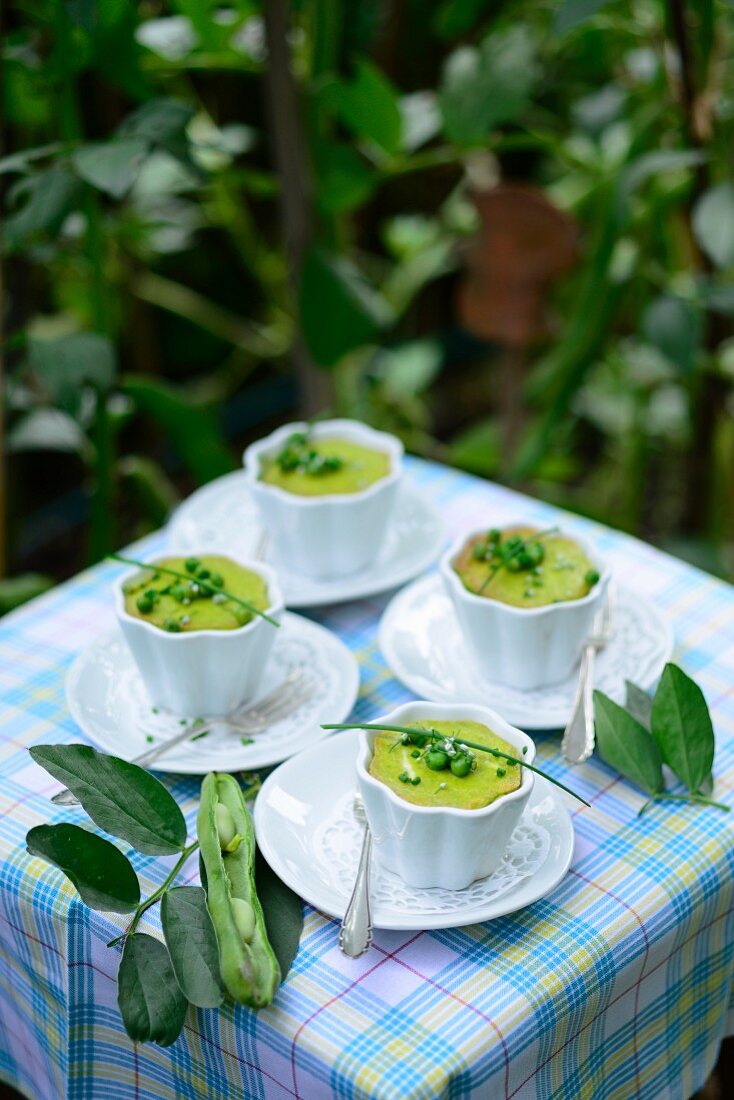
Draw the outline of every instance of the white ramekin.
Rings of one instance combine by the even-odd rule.
[[[469,539],[487,531],[483,528],[463,535],[457,539],[441,559],[440,570],[455,610],[463,636],[480,673],[488,679],[523,690],[533,690],[563,681],[571,674],[580,657],[584,639],[590,634],[594,618],[604,603],[609,574],[607,567],[583,540],[561,531],[561,535],[570,538],[581,547],[600,575],[600,579],[585,597],[533,608],[519,608],[488,597],[475,595],[467,590],[452,565]],[[518,522],[504,527],[525,526]]]
[[[361,570],[373,561],[379,551],[386,533],[402,471],[403,446],[399,439],[350,419],[331,419],[308,425],[304,423],[290,423],[248,447],[243,456],[249,486],[259,508],[277,557],[293,569],[311,578],[326,579],[342,577]],[[354,493],[325,495],[316,497],[300,496],[260,480],[261,458],[278,452],[292,433],[308,430],[313,438],[337,437],[387,452],[390,457],[390,472],[363,490]]]
[[[523,769],[521,786],[516,791],[503,795],[486,807],[471,810],[446,807],[415,806],[401,798],[385,784],[370,775],[368,769],[378,731],[362,729],[357,760],[357,782],[374,842],[375,855],[381,864],[412,886],[426,888],[463,889],[477,879],[491,875],[500,864],[513,831],[518,823],[533,788],[534,776],[530,770]],[[438,704],[425,701],[417,701],[402,705],[376,721],[394,725],[407,725],[420,720],[470,720],[482,723],[518,749],[517,757],[533,763],[535,745],[527,735],[509,724],[490,708],[467,704]],[[440,782],[441,772],[436,772],[436,781]]]
[[[186,717],[227,715],[253,697],[259,685],[278,628],[257,615],[244,626],[230,630],[199,630],[188,633],[171,633],[126,612],[123,587],[141,572],[135,568],[117,581],[115,587],[115,608],[118,620],[153,705]],[[265,612],[279,621],[284,606],[275,571],[260,562],[242,559],[233,554],[226,554],[237,564],[260,575],[267,584],[270,603]],[[173,555],[160,553],[144,561],[151,566]],[[220,551],[200,550],[187,555],[202,558]]]

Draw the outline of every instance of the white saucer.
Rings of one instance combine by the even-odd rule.
[[[353,655],[337,637],[323,627],[295,614],[285,613],[257,697],[265,696],[283,682],[294,669],[303,667],[305,680],[315,689],[307,701],[263,733],[253,735],[253,744],[241,745],[242,734],[218,725],[202,739],[184,743],[162,756],[152,767],[162,771],[199,775],[211,770],[231,771],[246,770],[273,765],[327,736],[318,723],[346,720],[354,705],[359,689],[359,668]],[[167,712],[154,713],[136,665],[119,629],[96,640],[77,657],[68,674],[66,684],[67,702],[73,719],[94,744],[125,759],[132,759],[180,730],[182,719]]]
[[[353,888],[364,828],[354,817],[353,808],[358,731],[348,731],[321,742],[281,765],[266,780],[255,802],[254,819],[258,846],[275,873],[302,898],[323,913],[342,919]],[[456,927],[487,921],[527,906],[551,891],[565,875],[573,856],[574,836],[570,816],[551,784],[537,775],[533,792],[512,838],[504,860],[496,873],[460,891],[411,888],[390,871],[382,871],[373,853],[370,893],[374,926],[382,929],[421,930]]]
[[[508,721],[522,729],[564,728],[571,714],[577,681],[576,673],[562,683],[534,691],[524,691],[486,680],[477,669],[462,636],[451,602],[438,575],[434,574],[418,580],[397,594],[386,608],[380,623],[379,643],[384,659],[396,677],[420,698],[441,702],[481,703],[496,710]],[[647,689],[655,683],[672,654],[674,641],[671,627],[648,601],[630,589],[618,588],[613,638],[597,656],[595,667],[595,686],[619,702],[624,700],[626,678]]]
[[[443,549],[444,531],[442,519],[434,505],[408,483],[404,482],[399,490],[390,527],[382,550],[369,569],[332,581],[307,578],[289,568],[277,555],[277,548],[268,547],[264,559],[277,570],[288,607],[306,607],[330,604],[367,597],[400,586],[424,571],[435,562]],[[185,551],[207,546],[213,551],[236,552],[245,557],[254,556],[263,532],[257,508],[248,488],[244,471],[237,471],[219,478],[196,491],[178,507],[168,526],[171,549]]]

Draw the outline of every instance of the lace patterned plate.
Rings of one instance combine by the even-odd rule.
[[[362,825],[354,818],[353,803],[358,732],[350,731],[322,742],[282,765],[268,777],[255,803],[255,824],[259,847],[276,874],[310,904],[335,918],[342,918],[353,886],[362,838]],[[491,877],[476,882],[463,891],[407,887],[399,877],[379,867],[379,857],[373,854],[371,891],[374,927],[407,930],[454,927],[485,921],[520,909],[548,893],[565,875],[573,854],[573,831],[570,816],[550,784],[537,776],[532,796],[513,835],[502,865]]]
[[[486,680],[476,668],[462,637],[455,613],[440,576],[434,574],[416,581],[396,595],[385,610],[380,624],[379,643],[383,656],[395,676],[420,698],[438,702],[481,703],[497,711],[508,721],[523,729],[552,729],[565,727],[571,713],[577,681],[576,673],[561,684],[533,691],[523,691]],[[621,703],[624,695],[624,680],[630,679],[644,688],[652,687],[673,652],[673,637],[671,627],[647,600],[630,590],[618,587],[613,638],[598,655],[595,666],[595,686]]]
[[[401,485],[384,547],[370,568],[348,577],[330,581],[310,579],[290,569],[277,558],[277,548],[268,546],[265,559],[277,569],[287,605],[291,607],[305,607],[331,604],[370,596],[402,585],[424,571],[436,561],[444,545],[444,528],[440,514],[434,506],[407,482]],[[219,478],[193,493],[175,512],[168,527],[170,543],[173,549],[188,550],[205,546],[224,552],[235,551],[246,557],[255,554],[262,532],[258,511],[248,489],[244,471],[237,471]]]
[[[260,734],[254,734],[252,744],[242,744],[242,734],[220,725],[201,739],[182,744],[160,758],[154,767],[173,773],[202,774],[210,770],[247,770],[276,764],[327,735],[318,724],[327,719],[338,722],[348,718],[358,694],[359,674],[355,657],[333,633],[302,617],[286,612],[263,677],[259,698],[272,691],[299,667],[313,692],[305,703]],[[94,641],[77,659],[68,673],[66,687],[67,701],[73,718],[93,743],[129,760],[180,730],[183,719],[163,711],[154,713],[136,666],[121,633],[117,630]]]

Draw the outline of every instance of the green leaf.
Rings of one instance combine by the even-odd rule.
[[[625,679],[626,693],[625,706],[628,712],[647,730],[651,730],[652,699],[646,692],[633,682]]]
[[[3,615],[27,602],[53,587],[56,582],[51,577],[36,573],[26,573],[16,577],[0,579],[0,615]]]
[[[117,199],[122,198],[131,187],[148,152],[149,143],[141,137],[134,136],[126,139],[87,146],[77,151],[71,159],[79,176],[93,186]]]
[[[449,448],[449,457],[451,464],[484,477],[490,477],[496,474],[501,464],[503,448],[501,428],[497,418],[485,418],[474,423],[450,441]]]
[[[180,499],[175,486],[161,466],[151,459],[138,455],[127,455],[117,463],[117,473],[121,484],[126,487],[135,503],[136,507],[154,527],[161,527],[167,520]]]
[[[660,295],[649,304],[642,316],[642,330],[648,341],[658,348],[663,355],[683,372],[688,373],[693,369],[702,338],[702,320],[700,312],[693,304],[671,295]]]
[[[720,184],[706,192],[698,201],[693,210],[692,225],[697,240],[701,247],[718,267],[729,267],[734,265],[734,184],[726,182]]]
[[[300,297],[301,323],[306,344],[315,361],[322,366],[332,366],[346,353],[373,340],[378,332],[392,317],[384,301],[348,260],[312,247],[307,254],[301,274]]]
[[[444,67],[439,95],[439,104],[447,137],[458,144],[469,146],[485,143],[488,132],[497,126],[516,119],[528,104],[539,74],[535,40],[525,25],[516,25],[489,35],[479,47],[462,47],[450,55]]]
[[[134,136],[145,140],[166,151],[186,167],[193,177],[200,181],[207,177],[192,157],[186,129],[194,113],[194,108],[186,101],[170,98],[162,98],[150,101],[126,118],[117,132],[123,137]]]
[[[439,38],[452,39],[469,32],[480,17],[486,14],[489,7],[488,0],[444,0],[433,17],[433,27]]]
[[[594,16],[607,4],[609,0],[564,0],[557,11],[554,24],[554,30],[556,34],[563,34]]]
[[[714,734],[708,707],[699,686],[677,666],[669,663],[665,667],[653,700],[652,711],[652,734],[659,747],[663,759],[692,793],[697,793],[711,772],[714,758]]]
[[[55,142],[43,146],[25,149],[8,155],[0,159],[0,175],[8,173],[26,172],[31,162],[47,157],[61,150],[61,143]]]
[[[171,1045],[182,1031],[187,1008],[187,1001],[177,982],[168,952],[164,944],[146,934],[136,933],[126,938],[118,974],[118,1003],[127,1034],[135,1041],[146,1042],[153,1041],[164,1047]]]
[[[369,140],[389,154],[397,154],[401,145],[402,123],[398,93],[384,75],[372,63],[360,58],[355,65],[353,79],[349,82],[334,82],[324,87],[321,93],[322,102],[333,111],[357,138]]]
[[[92,819],[102,829],[125,840],[139,851],[148,854],[173,854],[182,850],[186,842],[186,824],[179,806],[165,787],[152,775],[142,768],[116,757],[101,753],[89,746],[74,744],[70,745],[40,745],[31,747],[29,751],[33,759],[72,791]]]
[[[168,383],[140,374],[125,376],[121,381],[121,389],[133,399],[138,409],[152,418],[165,432],[174,448],[186,466],[200,482],[206,482],[234,469],[235,465],[213,412],[191,402],[181,390]]]
[[[644,727],[629,713],[600,691],[594,691],[594,703],[596,727],[596,742],[599,753],[605,762],[653,796],[664,788],[660,754],[656,743]]]
[[[281,980],[284,980],[297,953],[303,924],[302,908],[300,898],[277,877],[258,850],[256,854],[255,873],[256,891],[263,910],[267,936],[280,966]]]
[[[173,138],[179,136],[185,129],[194,113],[194,108],[186,101],[170,98],[159,98],[148,102],[126,118],[118,129],[121,135],[133,135],[150,142],[164,145]]]
[[[360,206],[372,196],[378,184],[378,177],[353,148],[345,145],[326,145],[317,147],[315,158],[316,175],[319,180],[317,200],[320,207],[328,213],[343,213]]]
[[[215,931],[207,908],[205,891],[199,886],[181,886],[169,890],[164,894],[161,907],[162,925],[172,964],[180,988],[191,1003],[202,1008],[216,1007],[222,1002],[224,993],[220,975],[219,952]]]
[[[681,149],[671,150],[654,150],[635,159],[625,170],[620,180],[620,195],[625,201],[634,190],[653,176],[662,172],[666,173],[695,167],[703,163],[706,159],[706,154],[700,150]]]
[[[52,339],[30,338],[28,342],[28,364],[37,375],[52,401],[73,414],[78,410],[82,387],[90,385],[104,392],[111,387],[116,373],[115,349],[111,341],[101,334],[92,332],[80,332]]]
[[[6,443],[7,451],[15,453],[37,450],[54,451],[78,454],[86,461],[91,458],[91,447],[83,430],[74,418],[62,410],[42,406],[32,410],[19,420],[8,433]]]
[[[140,890],[137,877],[128,859],[109,841],[75,825],[60,824],[36,826],[27,833],[26,841],[29,854],[47,860],[65,873],[77,890],[83,902],[91,908],[113,912],[126,913],[135,910],[140,901]]]
[[[94,29],[96,25],[97,9],[97,0],[64,0],[63,5],[67,16],[73,24],[91,33]]]
[[[425,90],[402,96],[399,103],[402,119],[402,143],[404,151],[410,153],[419,148],[438,134],[441,127],[441,118],[435,93]]]
[[[66,167],[54,166],[46,170],[24,179],[12,189],[12,197],[20,196],[26,199],[21,209],[4,219],[3,232],[6,248],[13,250],[40,234],[56,235],[67,215],[73,210],[81,189],[77,180]]]
[[[386,395],[397,400],[414,397],[425,392],[440,373],[442,361],[441,349],[435,341],[427,340],[414,340],[393,347],[381,349],[377,358],[377,372],[384,385]]]

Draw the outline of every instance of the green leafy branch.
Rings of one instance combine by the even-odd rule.
[[[133,1040],[169,1045],[180,1035],[189,1003],[201,1008],[219,1007],[229,989],[222,973],[221,953],[213,918],[217,917],[203,886],[174,886],[178,874],[200,845],[199,838],[188,842],[186,822],[179,806],[161,782],[141,767],[83,745],[41,745],[29,749],[34,760],[72,791],[96,826],[146,855],[179,856],[161,885],[142,901],[139,881],[131,862],[114,843],[74,823],[46,824],[31,828],[26,838],[28,852],[53,864],[65,873],[87,906],[101,911],[133,914],[127,929],[107,945],[123,944],[118,977],[118,1003],[126,1031]],[[300,900],[274,876],[263,859],[255,863],[256,892],[282,977],[286,975],[296,952],[302,925]],[[143,915],[160,901],[164,942],[137,930]]]
[[[732,808],[709,797],[713,786],[712,770],[715,742],[709,710],[700,687],[676,665],[667,663],[653,699],[635,685],[627,682],[626,707],[620,706],[599,690],[594,692],[597,749],[602,759],[651,796],[640,810],[640,814],[657,801],[676,800],[711,806],[728,812]],[[687,793],[667,792],[664,785],[663,764],[667,764],[687,789]]]

